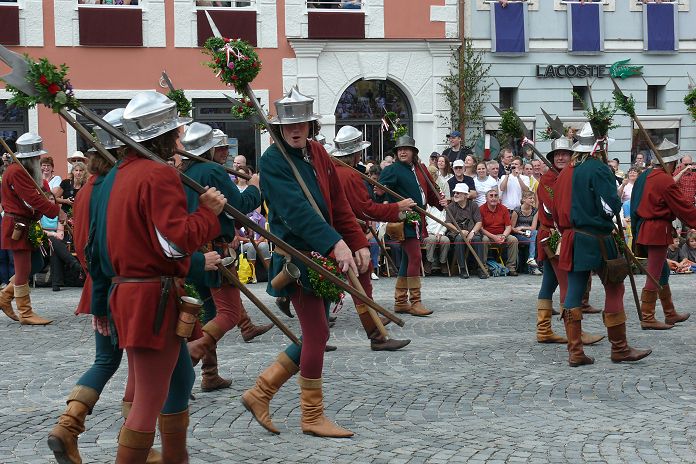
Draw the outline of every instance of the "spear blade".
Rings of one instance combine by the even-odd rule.
[[[540,108],[546,119],[549,125],[556,135],[556,138],[562,138],[565,134],[565,128],[562,122],[558,116],[554,119],[542,108]]]
[[[10,67],[12,71],[10,73],[0,77],[0,79],[24,93],[30,96],[35,96],[37,93],[33,86],[27,81],[27,77],[29,70],[29,66],[25,58],[1,45],[0,46],[0,60]]]
[[[168,87],[170,91],[174,91],[175,89],[173,83],[169,77],[166,71],[163,71],[162,74],[162,78]]]
[[[242,102],[240,100],[233,97],[227,94],[223,94],[233,105],[237,106],[242,104]]]
[[[217,38],[221,38],[223,37],[207,10],[205,10],[205,14],[207,18],[209,25],[211,28],[213,35]]]
[[[522,138],[526,136],[528,130],[526,126],[522,120],[519,117],[513,109],[512,113],[518,126],[518,129],[520,133],[521,134],[519,138]],[[492,105],[494,108],[499,114],[499,115],[503,116],[504,111],[502,110],[497,106],[493,104]]]

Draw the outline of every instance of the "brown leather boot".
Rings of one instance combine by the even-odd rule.
[[[602,340],[606,336],[602,335],[596,335],[588,333],[587,333],[583,332],[581,332],[581,338],[583,345],[592,345]]]
[[[160,451],[154,448],[150,448],[145,464],[163,464],[162,457]],[[129,413],[132,407],[132,402],[122,401],[122,418],[127,419]]]
[[[99,393],[95,390],[89,387],[77,385],[73,389],[67,399],[67,408],[49,434],[48,439],[48,446],[53,452],[58,464],[81,464],[82,462],[78,447],[78,437],[85,429],[84,422],[85,424],[86,415],[90,414],[99,397]]]
[[[627,343],[625,322],[626,316],[624,311],[616,313],[607,313],[605,310],[603,317],[611,347],[611,361],[616,363],[621,362],[630,362],[637,361],[650,355],[653,350],[643,350],[631,348]]]
[[[14,294],[19,314],[20,323],[23,325],[46,325],[51,323],[52,321],[43,318],[34,313],[31,305],[29,284],[23,284],[25,285],[14,286]]]
[[[188,464],[189,460],[186,441],[189,422],[189,411],[187,409],[181,412],[173,414],[159,414],[159,428],[162,447],[162,462],[169,464]]]
[[[217,340],[208,332],[204,331],[202,337],[187,343],[187,347],[192,361],[193,366],[196,366],[201,359],[216,348]]]
[[[271,400],[283,384],[299,371],[299,368],[284,352],[279,354],[275,362],[259,375],[256,381],[256,385],[244,393],[241,398],[241,402],[246,409],[251,412],[255,420],[263,427],[270,432],[278,435],[281,432],[273,425],[270,415],[269,408]]]
[[[410,310],[407,312],[412,315],[421,317],[430,315],[434,312],[424,307],[421,298],[421,280],[419,276],[417,277],[408,277],[408,283],[410,296],[409,299],[411,303]]]
[[[390,339],[386,336],[382,334],[371,314],[370,315],[368,306],[364,304],[356,304],[356,310],[364,329],[371,342],[371,350],[376,351],[396,351],[406,346],[410,343],[410,339],[400,340]]]
[[[14,275],[9,281],[9,282],[0,292],[0,309],[11,319],[15,321],[19,321],[19,318],[14,311],[12,307],[12,301],[14,298]]]
[[[641,311],[642,315],[641,328],[644,330],[667,330],[673,328],[673,324],[666,324],[655,319],[655,311],[658,294],[657,290],[650,290],[643,288],[641,295]]]
[[[394,311],[397,313],[405,313],[410,312],[411,306],[408,302],[408,278],[399,276],[396,280],[395,289],[395,296]]]
[[[581,301],[581,306],[583,314],[595,314],[600,313],[603,311],[597,308],[596,308],[589,304],[589,298],[592,285],[592,279],[590,275],[584,294]]]
[[[231,386],[232,381],[220,377],[218,368],[217,354],[215,348],[213,350],[207,353],[202,359],[202,363],[201,374],[202,372],[201,387],[202,391],[207,392],[228,388]]]
[[[257,326],[253,324],[243,306],[242,307],[240,321],[238,325],[240,329],[242,337],[245,343],[251,342],[255,338],[269,331],[273,326],[273,324],[270,324]]]
[[[538,299],[537,308],[536,338],[539,343],[567,343],[567,339],[554,333],[551,326],[552,312],[552,301],[547,299]]]
[[[344,438],[348,438],[354,436],[353,432],[339,426],[327,418],[324,414],[322,384],[322,379],[308,379],[298,375],[298,381],[301,391],[300,402],[302,414],[301,423],[302,433],[321,437]]]
[[[142,432],[129,429],[123,425],[119,433],[118,440],[118,447],[115,464],[145,464],[147,460],[149,451],[154,441],[155,432]]]
[[[665,322],[672,325],[686,321],[690,317],[690,313],[677,313],[673,303],[671,289],[669,284],[664,284],[658,294],[665,316]]]
[[[581,336],[582,329],[581,325],[582,317],[582,307],[577,307],[570,309],[564,309],[563,313],[563,317],[566,330],[566,335],[568,340],[569,366],[576,367],[583,365],[594,364],[594,359],[584,354]]]

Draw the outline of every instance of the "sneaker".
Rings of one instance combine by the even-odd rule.
[[[530,272],[531,275],[541,275],[543,274],[539,269],[535,267]]]
[[[371,275],[371,280],[379,280],[379,276],[375,273],[373,272]]]
[[[526,262],[528,266],[538,267],[538,265],[534,258],[529,258]]]
[[[478,271],[478,275],[479,279],[487,279],[489,277],[483,270],[479,269]]]

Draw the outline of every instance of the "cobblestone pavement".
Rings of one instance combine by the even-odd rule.
[[[330,341],[339,348],[325,357],[325,397],[328,416],[357,433],[351,440],[321,439],[303,435],[299,427],[299,388],[293,380],[283,387],[272,403],[273,419],[282,432],[278,437],[265,432],[238,403],[241,394],[287,342],[277,329],[245,345],[235,330],[220,343],[221,372],[234,380],[231,390],[204,394],[195,383],[189,443],[192,463],[222,462],[307,463],[443,463],[447,462],[496,463],[598,462],[618,463],[696,462],[696,391],[694,387],[694,359],[696,323],[693,319],[667,332],[640,331],[629,290],[625,299],[629,321],[629,341],[637,347],[653,347],[653,355],[639,363],[620,365],[610,363],[608,340],[585,350],[597,358],[594,366],[568,368],[565,346],[536,344],[534,336],[536,292],[541,279],[530,276],[490,279],[426,278],[423,301],[436,312],[429,318],[407,317],[404,329],[389,325],[395,337],[411,338],[413,343],[401,352],[371,352],[351,302],[341,312]],[[56,320],[49,327],[22,327],[1,316],[0,329],[2,344],[0,393],[0,463],[53,463],[44,439],[64,406],[64,399],[93,358],[93,338],[88,320],[71,315],[79,296],[79,289],[65,289],[59,293],[39,288],[32,294],[39,312]],[[117,433],[121,425],[120,404],[126,372],[125,365],[105,390],[79,441],[85,463],[113,462]],[[677,307],[685,310],[692,306],[694,276],[679,276],[671,279]],[[375,298],[386,306],[392,305],[394,279],[376,281]],[[583,323],[586,331],[605,334],[600,315],[588,315]],[[596,278],[591,303],[600,307],[604,296]],[[259,311],[247,305],[254,322],[265,322]],[[292,329],[299,333],[298,320],[282,317]],[[251,288],[270,304],[260,284]],[[562,323],[554,319],[554,327],[562,333]],[[645,279],[638,277],[639,289]]]

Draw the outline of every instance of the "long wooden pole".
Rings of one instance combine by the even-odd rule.
[[[174,149],[175,153],[189,158],[195,161],[205,163],[210,163],[215,164],[220,166],[228,173],[247,180],[251,180],[251,176],[243,172],[232,169],[220,164],[216,162],[180,149]]]

